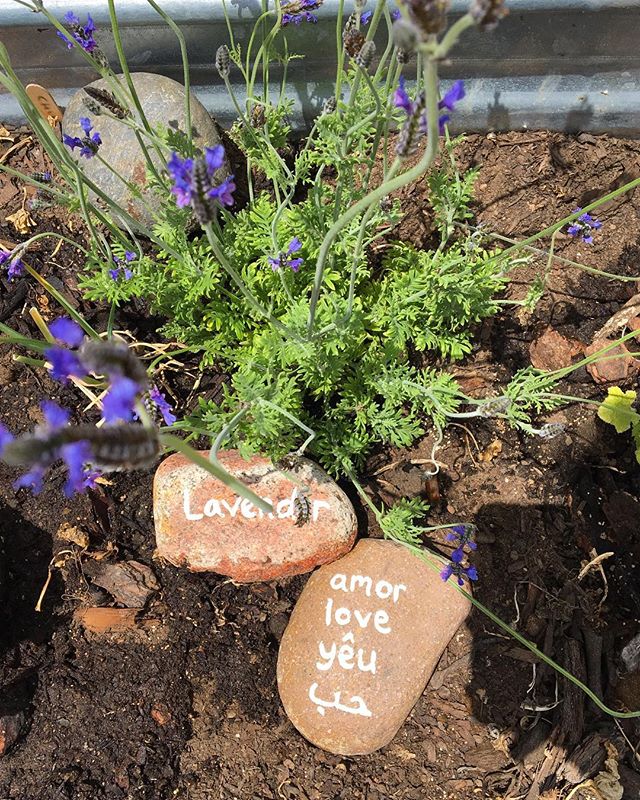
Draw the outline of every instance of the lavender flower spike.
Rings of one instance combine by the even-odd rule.
[[[567,230],[568,236],[576,237],[587,244],[593,244],[593,231],[598,230],[602,227],[602,223],[586,211],[578,217],[573,223],[568,226]],[[572,213],[580,212],[582,208],[578,207],[572,210]]]
[[[218,184],[215,183],[215,174],[223,165],[226,158],[222,144],[212,148],[206,148],[203,156],[195,159],[189,158],[182,159],[177,153],[173,152],[167,166],[172,182],[171,192],[175,195],[177,207],[191,206],[199,222],[204,226],[214,219],[218,206],[233,206],[233,192],[236,188],[231,175]]]
[[[10,281],[17,277],[24,275],[25,267],[22,261],[18,256],[14,255],[15,251],[10,252],[4,251],[0,251],[0,266],[8,262],[7,269],[7,276]]]
[[[51,333],[58,342],[62,343],[65,347],[55,344],[45,349],[44,356],[50,365],[49,370],[52,378],[63,383],[67,383],[70,377],[80,377],[88,371],[83,367],[77,354],[71,348],[78,348],[85,338],[81,327],[70,319],[64,317],[53,321],[49,327]]]
[[[37,494],[42,490],[45,472],[58,460],[62,460],[67,467],[69,475],[64,487],[65,496],[69,497],[85,489],[95,477],[95,473],[86,467],[92,460],[92,449],[88,440],[68,426],[70,413],[51,401],[45,401],[42,405],[44,424],[38,425],[32,434],[27,434],[15,439],[2,425],[0,430],[1,455],[6,462],[14,466],[27,465],[31,468],[14,483],[15,489],[28,488]]]
[[[87,14],[87,20],[86,25],[82,26],[78,17],[71,10],[65,14],[63,19],[71,34],[71,40],[60,31],[56,32],[57,36],[64,41],[68,49],[72,49],[76,45],[88,53],[93,53],[98,47],[94,35],[96,28],[90,14]]]
[[[83,117],[79,119],[80,125],[85,135],[84,137],[72,137],[66,134],[63,137],[64,144],[74,151],[76,147],[79,148],[80,156],[89,159],[95,156],[99,148],[102,144],[102,140],[99,133],[95,132],[92,133],[93,127],[88,117]]]

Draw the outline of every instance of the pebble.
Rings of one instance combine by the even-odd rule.
[[[134,131],[121,120],[102,114],[97,116],[88,110],[84,101],[89,96],[81,89],[71,99],[66,109],[62,124],[63,135],[84,137],[79,122],[80,117],[88,117],[103,140],[98,154],[127,181],[142,189],[142,199],[132,194],[125,182],[121,180],[96,158],[80,158],[78,148],[73,152],[86,176],[114,201],[145,227],[150,227],[155,220],[147,205],[153,210],[159,209],[160,199],[147,190],[146,162]],[[184,99],[185,95],[184,87],[176,81],[160,75],[140,72],[131,76],[148,123],[153,127],[160,125],[175,130],[185,131]],[[192,127],[195,145],[200,148],[216,146],[221,141],[217,126],[205,108],[192,93],[191,98]],[[166,148],[166,157],[162,158],[150,145],[148,152],[156,168],[164,170],[171,151]],[[108,90],[108,85],[103,78],[88,85],[95,88]],[[229,173],[227,167],[220,170],[221,180]],[[95,200],[95,195],[90,192],[90,199]]]
[[[185,567],[191,571],[211,571],[226,575],[239,582],[263,581],[303,573],[342,556],[352,548],[357,533],[357,521],[349,499],[333,480],[316,464],[303,458],[291,473],[297,484],[260,455],[245,461],[237,451],[229,450],[218,454],[223,467],[248,485],[256,494],[272,503],[275,512],[267,514],[256,508],[250,500],[241,498],[214,477],[179,454],[172,455],[161,464],[155,475],[153,497],[156,538],[159,555],[174,565]],[[309,520],[304,523],[301,510],[306,504]]]
[[[281,642],[277,668],[278,688],[286,713],[294,725],[310,742],[330,752],[346,756],[368,754],[388,744],[400,728],[424,690],[445,648],[470,610],[470,602],[455,589],[452,582],[444,583],[439,576],[440,564],[434,558],[435,569],[416,557],[401,544],[364,538],[349,555],[316,571],[309,579],[297,603]]]

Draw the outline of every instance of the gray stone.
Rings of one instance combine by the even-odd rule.
[[[447,644],[471,609],[470,601],[456,590],[452,580],[444,584],[439,573],[442,563],[433,555],[431,567],[400,544],[365,538],[346,556],[315,571],[304,588],[281,642],[277,667],[278,691],[289,719],[311,743],[339,755],[366,755],[390,743],[421,695]]]
[[[100,156],[126,180],[141,190],[142,198],[132,193],[126,184],[97,159],[80,157],[77,149],[73,152],[84,172],[100,189],[146,228],[153,224],[153,215],[150,208],[156,211],[161,201],[147,189],[146,162],[134,131],[122,121],[102,114],[97,116],[89,111],[84,102],[88,95],[82,90],[74,95],[66,109],[62,125],[63,133],[73,137],[84,135],[79,124],[80,117],[88,117],[104,142],[99,151]],[[184,86],[164,76],[147,73],[133,73],[132,79],[146,117],[151,126],[161,125],[171,129],[185,131]],[[191,108],[193,140],[198,148],[213,147],[221,142],[216,124],[201,103],[191,94]],[[148,152],[157,169],[164,170],[171,151],[161,158],[153,146],[149,143]],[[108,90],[108,84],[103,78],[88,85],[95,88]],[[228,165],[220,170],[221,181],[228,174]],[[138,120],[136,109],[129,109]]]

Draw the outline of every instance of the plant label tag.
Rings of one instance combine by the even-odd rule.
[[[26,86],[26,90],[27,94],[43,118],[48,122],[51,127],[55,129],[62,120],[63,114],[50,93],[41,85],[32,83]]]

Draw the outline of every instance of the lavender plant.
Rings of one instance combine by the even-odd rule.
[[[75,49],[105,82],[106,89],[87,88],[87,115],[78,120],[83,136],[58,138],[32,105],[0,44],[0,83],[15,94],[56,168],[56,179],[21,176],[38,189],[41,201],[60,204],[82,215],[90,242],[87,249],[57,234],[38,234],[0,257],[11,279],[25,273],[46,284],[24,259],[29,247],[42,236],[55,236],[80,249],[86,262],[81,284],[90,299],[110,302],[112,311],[104,338],[86,324],[53,287],[46,287],[79,324],[67,320],[40,327],[49,345],[20,336],[1,325],[3,339],[40,352],[53,378],[98,387],[101,424],[69,425],[69,414],[53,404],[43,405],[44,421],[33,433],[17,437],[0,428],[0,453],[7,462],[28,468],[17,486],[39,489],[49,466],[60,459],[68,468],[67,494],[90,487],[98,471],[149,466],[163,449],[180,451],[266,511],[266,503],[221,469],[216,456],[221,445],[236,445],[243,453],[264,452],[275,460],[309,451],[335,476],[349,476],[378,519],[385,534],[425,558],[421,543],[426,529],[415,524],[427,509],[417,501],[401,502],[387,512],[374,507],[356,478],[372,448],[384,443],[407,447],[433,428],[438,444],[448,420],[497,417],[531,434],[549,436],[559,432],[551,426],[534,427],[533,418],[568,401],[552,390],[567,372],[521,371],[499,397],[476,399],[466,396],[448,372],[420,366],[410,354],[427,353],[454,360],[470,352],[472,324],[497,312],[500,293],[527,248],[564,228],[588,243],[600,226],[590,211],[630,187],[631,183],[520,243],[499,251],[481,232],[465,229],[474,175],[460,176],[452,163],[453,146],[445,128],[466,94],[462,80],[441,87],[438,68],[465,31],[474,26],[489,32],[506,13],[503,0],[471,0],[468,12],[447,28],[448,0],[403,0],[395,10],[380,0],[365,12],[363,0],[347,18],[340,3],[336,35],[338,68],[334,94],[326,98],[302,147],[291,148],[286,73],[295,54],[291,48],[298,26],[316,24],[322,0],[265,1],[247,45],[241,48],[229,21],[229,41],[219,45],[214,62],[239,116],[229,135],[246,158],[247,202],[237,199],[236,178],[223,172],[224,147],[197,149],[192,137],[189,64],[183,32],[154,0],[147,0],[177,36],[184,61],[185,131],[150,126],[124,54],[114,0],[108,0],[112,34],[121,74],[110,67],[91,16],[83,23],[71,10],[61,23],[40,0],[19,0],[46,18],[67,48]],[[115,308],[136,295],[167,319],[162,333],[230,375],[231,383],[221,403],[201,400],[197,409],[179,422],[145,367],[112,332]],[[118,168],[102,160],[100,118],[113,117],[134,131],[147,167],[147,182],[159,202],[151,205],[137,187],[119,177],[147,207],[155,223],[146,229],[87,176],[82,161],[96,159],[118,177]],[[383,239],[392,240],[402,213],[396,193],[427,173],[441,242],[429,252],[396,240],[377,261],[371,246]],[[478,577],[468,557],[476,549],[471,526],[454,525],[446,536],[453,549],[441,577],[461,585]],[[555,668],[559,666],[474,600],[487,615]],[[202,434],[211,438],[210,459],[204,459],[186,442]],[[283,71],[282,90],[275,99],[270,96],[270,71],[276,62]],[[229,77],[234,69],[245,83],[245,99],[236,97]],[[433,170],[443,135],[447,168]],[[608,713],[612,713],[581,683],[560,669]],[[386,47],[376,51],[380,31],[386,31]]]

